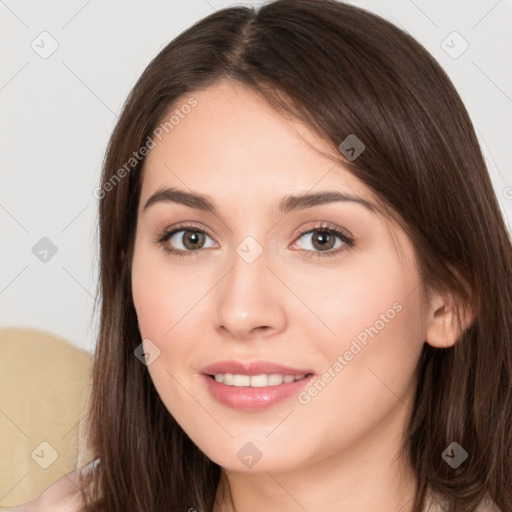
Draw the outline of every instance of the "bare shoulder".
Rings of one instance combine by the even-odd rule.
[[[86,466],[77,469],[65,475],[57,480],[46,489],[40,496],[33,500],[24,504],[15,507],[7,508],[0,508],[0,512],[78,512],[82,506],[82,496],[80,490],[80,483],[86,481],[91,474],[92,470],[98,465],[96,460]]]

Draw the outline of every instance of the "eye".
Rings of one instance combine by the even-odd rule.
[[[311,227],[301,230],[297,239],[305,238],[309,238],[312,245],[312,249],[304,249],[305,257],[312,258],[334,256],[355,246],[354,239],[339,228],[323,224]],[[179,257],[192,256],[196,253],[201,253],[200,249],[209,248],[204,244],[207,238],[211,239],[207,232],[203,229],[193,225],[181,225],[170,230],[166,230],[157,237],[156,242],[161,245],[165,252]],[[216,247],[215,243],[209,247]]]
[[[177,226],[171,230],[167,230],[160,234],[156,241],[167,252],[174,255],[182,257],[191,255],[192,252],[197,252],[205,247],[204,245],[206,238],[212,238],[203,230],[193,225]]]
[[[324,224],[315,226],[301,230],[298,239],[304,238],[309,239],[312,249],[305,249],[306,253],[306,257],[314,258],[321,257],[333,256],[345,251],[355,246],[354,239],[338,228],[329,226]]]

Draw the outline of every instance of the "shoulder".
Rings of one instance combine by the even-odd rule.
[[[0,508],[0,512],[78,512],[83,505],[80,490],[80,482],[90,476],[99,463],[98,458],[85,466],[65,475],[57,480],[51,485],[38,497],[31,501],[21,505],[9,508]]]

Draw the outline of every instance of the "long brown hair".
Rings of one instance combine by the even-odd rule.
[[[256,7],[223,8],[196,23],[168,44],[148,66],[129,95],[106,151],[99,200],[101,326],[95,357],[90,413],[90,450],[101,461],[88,494],[87,510],[104,512],[193,510],[211,512],[222,468],[205,456],[194,444],[163,405],[144,365],[133,354],[141,340],[131,293],[131,264],[144,158],[129,161],[179,101],[185,102],[194,92],[227,78],[248,86],[260,93],[280,114],[302,121],[331,145],[340,162],[378,195],[400,221],[415,246],[424,290],[440,290],[454,296],[461,308],[475,311],[475,319],[451,348],[437,349],[425,343],[418,365],[418,383],[414,406],[403,445],[403,457],[412,464],[419,482],[412,510],[422,511],[429,488],[445,497],[452,512],[473,511],[486,494],[504,511],[512,511],[512,246],[470,118],[451,81],[433,57],[409,35],[373,13],[333,0],[278,0]],[[366,146],[358,158],[350,161],[337,148],[349,134],[355,134]],[[440,455],[455,440],[470,456],[456,471]]]

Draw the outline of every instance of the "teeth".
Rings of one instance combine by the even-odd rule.
[[[293,375],[271,374],[263,374],[252,376],[239,374],[221,373],[217,373],[215,376],[215,380],[226,385],[229,385],[237,387],[262,387],[279,385],[283,383],[290,383],[304,378],[305,374],[295,376]]]
[[[284,375],[276,374],[272,374],[268,375],[268,378],[265,374],[262,378],[267,377],[267,379],[268,385],[279,385],[283,383],[284,382],[286,377]],[[293,383],[293,376],[287,376],[292,378],[292,380],[288,379],[288,381],[292,381]]]
[[[235,375],[237,374],[233,375],[233,385],[237,387],[245,386],[249,386],[250,384],[250,377],[245,375]]]

